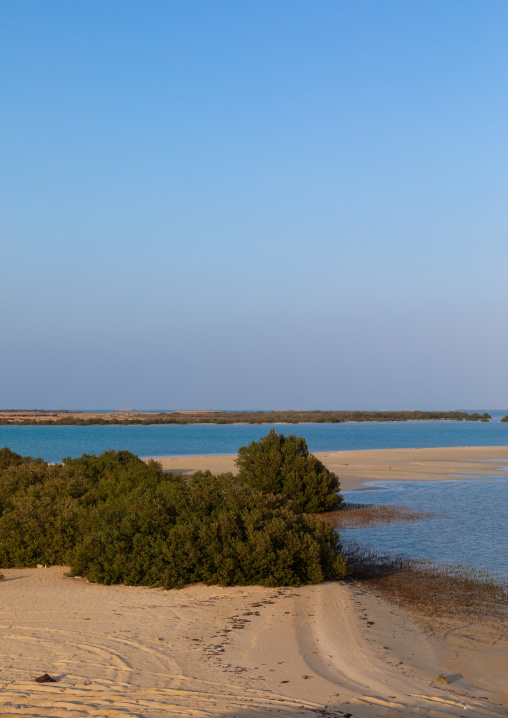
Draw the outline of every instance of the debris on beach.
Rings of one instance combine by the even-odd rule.
[[[35,682],[40,683],[44,683],[55,682],[55,678],[54,680],[50,675],[46,673],[42,675],[35,679]]]
[[[449,677],[444,675],[445,674],[440,674],[434,679],[434,683],[449,684],[451,682]]]

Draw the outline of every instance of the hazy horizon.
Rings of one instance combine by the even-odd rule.
[[[336,411],[385,412],[403,412],[412,411],[435,412],[458,411],[470,413],[475,412],[483,413],[488,412],[503,414],[508,409],[492,408],[471,408],[455,407],[451,408],[429,407],[412,407],[411,409],[402,407],[391,408],[341,407],[327,407],[323,409],[288,409],[283,407],[246,409],[242,408],[225,408],[207,407],[199,409],[189,409],[184,407],[164,409],[152,408],[106,408],[96,409],[90,408],[48,407],[22,408],[0,408],[0,411],[39,412],[43,411],[54,412],[62,411],[90,413],[109,413],[118,412],[127,413],[131,412],[140,413],[165,413],[182,411],[187,412],[225,412],[229,413],[242,412],[273,412],[324,411]]]
[[[0,7],[1,110],[0,157],[1,262],[0,407],[173,406],[188,409],[279,406],[289,409],[508,406],[506,304],[508,158],[506,73],[508,4],[499,0],[332,1],[260,0],[172,3],[133,0],[67,1],[4,0]]]

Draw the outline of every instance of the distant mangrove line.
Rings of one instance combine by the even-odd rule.
[[[469,413],[461,411],[277,411],[194,411],[144,412],[130,411],[99,413],[33,410],[31,411],[5,410],[0,412],[0,425],[107,425],[208,424],[275,424],[371,422],[422,421],[452,420],[457,421],[480,421],[487,422],[492,417],[487,413]]]

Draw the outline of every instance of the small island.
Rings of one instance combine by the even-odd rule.
[[[148,411],[122,410],[107,412],[95,412],[60,410],[0,410],[0,425],[119,425],[194,424],[285,424],[318,423],[374,422],[451,420],[456,421],[489,421],[492,417],[487,413],[456,411],[423,411],[419,410],[405,411],[352,411],[348,410],[312,411],[288,410],[260,411],[216,411],[212,410],[152,412]]]

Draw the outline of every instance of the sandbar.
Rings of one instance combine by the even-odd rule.
[[[459,447],[394,449],[316,452],[315,454],[328,468],[339,475],[342,490],[346,491],[365,488],[367,482],[378,481],[400,481],[409,480],[438,481],[458,479],[485,479],[489,477],[507,477],[508,455],[508,447]],[[160,462],[165,470],[187,474],[200,470],[209,470],[213,473],[236,472],[235,455],[205,455],[207,456],[153,457]]]

